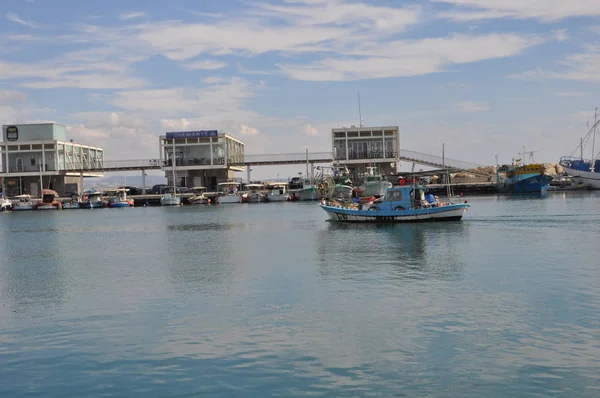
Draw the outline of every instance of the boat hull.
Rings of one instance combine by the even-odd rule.
[[[461,220],[470,205],[466,204],[456,204],[439,207],[435,207],[422,209],[395,211],[357,210],[324,205],[319,206],[328,213],[330,220],[338,222],[378,223],[408,223],[425,222],[456,221]]]
[[[36,206],[36,210],[44,211],[49,210],[60,210],[61,208],[61,206],[60,205],[52,204],[43,204]]]
[[[242,201],[242,197],[237,195],[228,195],[224,196],[219,196],[217,199],[217,203],[220,204],[234,204],[241,203]]]
[[[110,208],[120,208],[129,207],[133,207],[133,202],[113,202],[109,203],[109,205]]]
[[[578,184],[584,184],[588,185],[592,189],[600,189],[600,172],[594,172],[578,170],[570,168],[564,167],[564,170],[572,177],[572,181]]]
[[[283,202],[288,201],[288,196],[290,195],[268,195],[267,198],[269,202]]]
[[[15,211],[30,211],[34,210],[34,206],[32,205],[27,205],[21,206],[16,205],[13,209]]]
[[[78,209],[82,208],[82,205],[79,203],[64,203],[63,205],[63,209]]]
[[[319,198],[316,192],[313,188],[310,188],[306,189],[301,189],[297,194],[297,200],[304,201],[311,201],[318,200]]]
[[[504,193],[531,194],[543,194],[547,192],[552,177],[547,175],[539,174],[535,174],[533,175],[520,175],[513,179],[508,180],[498,185],[499,192]]]
[[[91,202],[86,202],[81,205],[81,208],[88,209],[100,208],[104,208],[105,207],[104,203],[98,202],[89,203]]]

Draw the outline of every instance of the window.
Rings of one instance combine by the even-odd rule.
[[[36,164],[36,160],[33,156],[31,159],[31,166],[35,166]]]

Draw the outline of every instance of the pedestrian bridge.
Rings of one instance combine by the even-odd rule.
[[[400,150],[398,154],[394,152],[383,155],[379,153],[366,153],[353,157],[353,161],[360,160],[366,163],[388,159],[391,163],[397,158],[398,160],[438,168],[448,168],[456,170],[467,170],[484,166],[476,163],[437,156],[409,150]],[[263,154],[246,154],[242,159],[235,161],[231,158],[226,164],[233,166],[245,167],[250,166],[269,166],[303,164],[309,163],[316,164],[334,163],[334,158],[332,152],[305,152],[303,153]],[[84,165],[70,165],[63,171],[74,172],[92,171],[101,172],[114,172],[152,170],[156,170],[167,167],[171,167],[170,161],[161,161],[157,159],[140,159],[136,160],[124,160],[104,161],[102,167],[93,167],[88,164]],[[211,166],[210,162],[199,162],[190,159],[177,160],[176,167]],[[225,158],[213,159],[213,165],[225,165]],[[345,161],[340,158],[341,164]]]

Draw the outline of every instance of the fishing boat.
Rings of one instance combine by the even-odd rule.
[[[126,188],[119,188],[115,190],[115,195],[108,200],[108,208],[134,207],[134,200],[127,197],[127,192],[130,190]]]
[[[289,194],[287,189],[289,184],[285,182],[275,182],[267,185],[268,192],[266,197],[269,202],[283,202],[289,200]]]
[[[36,210],[58,210],[62,209],[62,203],[56,199],[59,197],[57,192],[53,190],[47,189],[42,189],[42,201],[35,206]]]
[[[35,210],[35,206],[34,202],[31,201],[31,195],[27,194],[21,194],[23,195],[18,195],[14,197],[18,201],[13,204],[13,210],[16,211],[28,211]]]
[[[319,196],[317,192],[316,187],[313,183],[310,178],[305,178],[303,182],[302,189],[298,190],[296,194],[297,200],[304,201],[311,201],[318,200]]]
[[[512,164],[508,165],[497,166],[497,171],[496,178],[499,193],[530,194],[546,194],[553,177],[545,173],[545,168],[543,164],[533,162],[533,155],[534,151],[526,152],[524,147],[524,152],[521,154],[522,158],[514,160]],[[527,164],[522,160],[528,152],[531,163]]]
[[[258,203],[267,201],[266,196],[263,192],[265,189],[265,184],[256,184],[252,183],[250,184],[246,184],[245,187],[247,191],[245,193],[242,200],[245,203]]]
[[[70,200],[63,202],[63,209],[78,209],[82,208],[82,204],[80,195],[78,194],[73,194]]]
[[[102,208],[106,207],[104,199],[104,193],[101,191],[91,190],[87,190],[84,194],[80,207],[86,209]]]
[[[392,183],[388,181],[381,175],[377,173],[375,167],[367,167],[367,172],[363,176],[363,181],[358,187],[356,192],[359,197],[368,197],[372,196],[379,197],[384,196],[387,190],[392,187]]]
[[[565,156],[560,158],[559,163],[564,169],[567,174],[571,176],[574,183],[579,184],[586,184],[593,189],[600,189],[600,150],[596,151],[596,138],[598,134],[598,128],[600,124],[600,120],[598,117],[598,109],[596,108],[593,125],[588,132],[585,137],[581,138],[580,144],[570,156]],[[584,150],[591,142],[591,156],[588,158],[584,158]],[[578,149],[581,152],[579,157],[574,156]]]
[[[320,206],[328,215],[331,221],[373,223],[398,223],[440,221],[459,221],[470,206],[468,203],[441,202],[430,195],[425,196],[425,188],[415,185],[411,186],[399,186],[388,189],[383,197],[367,204],[342,202],[334,200],[321,200]]]
[[[231,181],[229,182],[224,182],[218,184],[220,194],[217,198],[217,204],[229,204],[242,203],[242,198],[239,193],[239,189],[240,183]]]
[[[188,199],[191,205],[192,204],[206,204],[210,203],[210,199],[206,196],[205,197],[205,192],[208,188],[199,186],[200,187],[193,187],[189,189],[193,192],[193,196]]]

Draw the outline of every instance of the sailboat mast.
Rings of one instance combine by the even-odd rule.
[[[363,127],[361,111],[360,94],[359,92],[357,93],[358,97],[358,102],[359,120],[359,127],[361,128]]]
[[[176,161],[175,148],[175,138],[173,138],[172,141],[172,176],[173,194],[175,198],[176,196],[176,185],[175,181],[176,175],[176,169],[175,165]]]
[[[595,111],[595,116],[593,129],[592,148],[592,153],[590,170],[593,174],[595,171],[595,141],[597,133],[597,129],[598,121],[597,117],[598,115],[598,108],[596,108]]]

